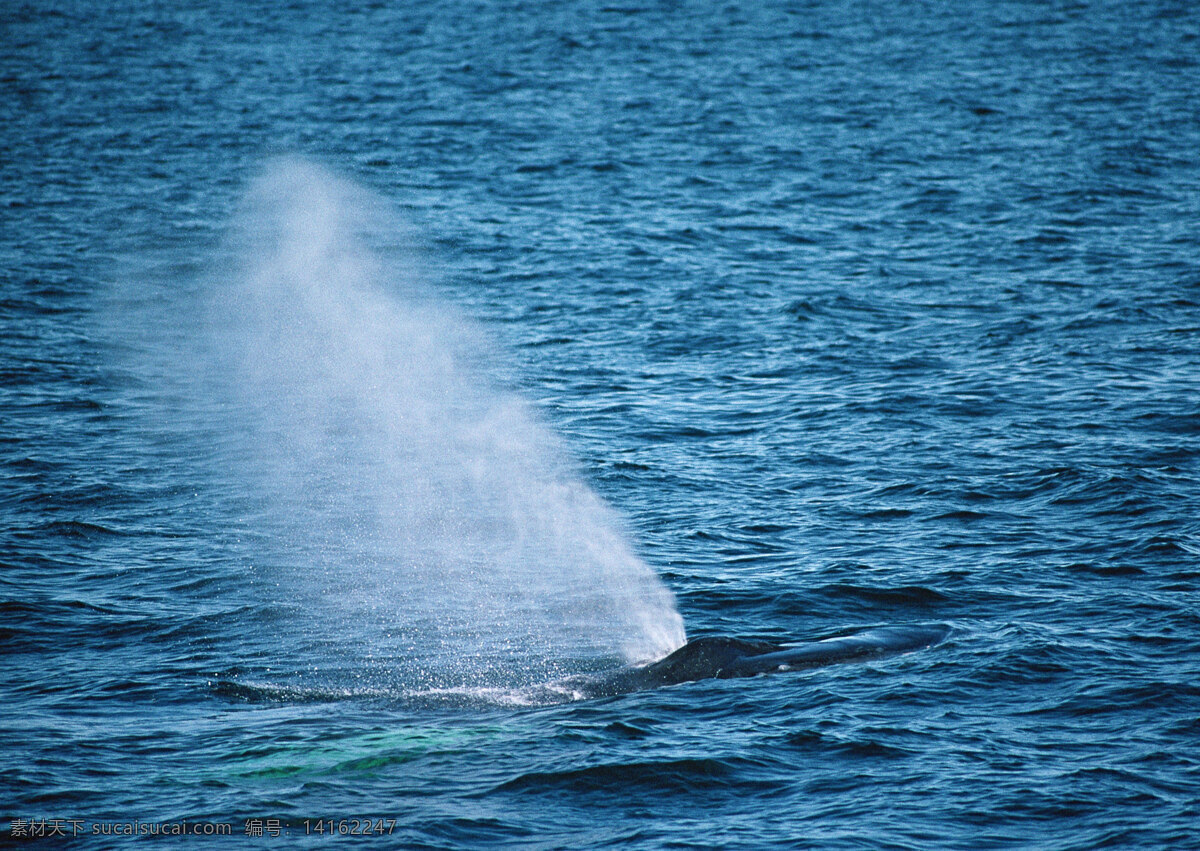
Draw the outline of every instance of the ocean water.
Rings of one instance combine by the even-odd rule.
[[[0,3],[0,844],[60,828],[81,848],[124,845],[113,831],[227,825],[231,834],[191,845],[327,847],[367,831],[381,847],[688,848],[1200,848],[1200,9],[1190,2],[402,3],[49,3]],[[662,655],[688,637],[727,635],[786,643],[912,622],[951,626],[943,645],[883,660],[581,700],[544,684]]]

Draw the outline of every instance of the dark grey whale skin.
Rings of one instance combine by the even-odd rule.
[[[647,665],[627,667],[606,675],[576,679],[572,684],[591,697],[610,696],[711,678],[722,679],[754,676],[765,673],[800,670],[839,663],[872,659],[931,647],[943,641],[951,631],[946,625],[929,625],[880,627],[849,635],[788,646],[764,642],[722,637],[705,637],[693,640],[663,659]]]

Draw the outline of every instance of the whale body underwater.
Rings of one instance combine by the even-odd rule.
[[[723,637],[702,637],[691,641],[661,660],[644,665],[626,667],[611,673],[570,678],[569,684],[587,697],[612,696],[700,680],[753,677],[762,674],[801,670],[847,662],[862,661],[905,653],[934,646],[942,642],[950,633],[948,625],[924,625],[879,627],[848,635],[790,645]]]

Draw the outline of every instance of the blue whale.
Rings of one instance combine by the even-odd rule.
[[[723,637],[702,637],[689,642],[663,659],[646,665],[625,667],[609,674],[573,679],[572,684],[589,697],[609,696],[712,678],[718,679],[750,677],[765,673],[793,671],[845,662],[860,661],[894,655],[931,647],[943,641],[950,633],[949,626],[933,625],[880,627],[853,634],[792,645],[785,645]]]

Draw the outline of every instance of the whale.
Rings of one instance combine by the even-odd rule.
[[[763,674],[802,670],[842,663],[871,660],[930,648],[945,640],[952,630],[944,624],[877,627],[850,634],[790,645],[720,636],[708,636],[694,639],[664,658],[647,664],[628,666],[606,674],[572,678],[571,685],[587,697],[613,696],[703,680],[753,677]]]
[[[793,644],[719,636],[697,637],[660,660],[597,672],[574,674],[538,686],[506,687],[450,687],[409,693],[409,697],[469,701],[498,698],[503,702],[518,694],[521,705],[612,697],[705,680],[743,678],[888,657],[929,648],[943,642],[951,633],[951,627],[941,624],[881,626],[838,636]],[[241,682],[221,678],[209,684],[217,694],[228,698],[249,701],[320,702],[342,700],[355,694],[341,689]]]

